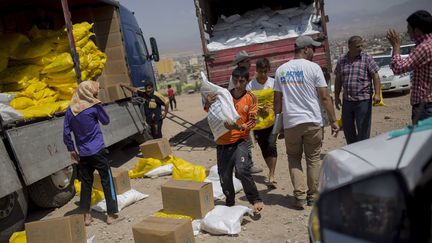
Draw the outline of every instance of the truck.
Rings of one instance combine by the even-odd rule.
[[[231,73],[234,68],[233,61],[236,54],[243,50],[252,56],[250,74],[255,73],[255,60],[265,57],[271,61],[271,75],[281,65],[294,57],[294,45],[296,37],[300,35],[310,35],[314,38],[323,42],[322,47],[316,49],[313,61],[317,63],[325,70],[331,71],[330,50],[327,35],[327,26],[328,18],[325,14],[324,7],[324,0],[309,0],[287,1],[277,0],[261,1],[257,0],[249,1],[243,0],[239,1],[217,0],[194,0],[203,54],[208,77],[210,81],[223,87],[228,85]],[[228,36],[221,36],[221,32]],[[249,21],[244,18],[253,19]],[[254,20],[253,16],[257,16]]]
[[[141,114],[130,100],[130,95],[121,90],[119,83],[141,87],[145,79],[155,82],[152,61],[159,61],[159,55],[155,38],[150,38],[151,48],[150,54],[143,34],[132,12],[115,0],[47,0],[37,1],[15,0],[0,0],[0,35],[9,32],[25,33],[37,22],[42,22],[54,29],[64,28],[65,24],[78,23],[84,21],[94,24],[92,30],[95,34],[93,40],[99,49],[107,55],[107,61],[102,74],[98,79],[100,86],[99,97],[102,101],[111,121],[109,125],[102,127],[106,147],[133,137],[141,137],[145,129],[145,123]],[[75,194],[73,182],[77,172],[75,167],[71,163],[69,153],[63,143],[63,124],[64,114],[57,114],[52,117],[9,122],[5,122],[0,118],[0,181],[0,242],[6,242],[12,233],[21,229],[27,216],[28,206],[30,201],[38,206],[48,208],[59,207],[67,203]],[[79,65],[79,58],[74,54],[75,68]],[[73,53],[73,39],[69,38],[72,55]],[[68,27],[68,34],[73,33]]]

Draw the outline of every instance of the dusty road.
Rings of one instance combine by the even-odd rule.
[[[276,178],[278,186],[277,190],[268,191],[264,181],[267,171],[258,146],[254,148],[253,155],[255,163],[264,168],[264,172],[254,175],[257,186],[266,205],[260,219],[256,221],[246,216],[243,222],[242,232],[237,236],[213,236],[203,232],[195,238],[197,242],[308,242],[307,225],[310,208],[300,211],[293,209],[292,187],[288,171],[287,159],[283,140],[278,140],[278,150],[279,156],[276,171]],[[153,179],[137,179],[130,181],[133,188],[151,196],[122,210],[119,219],[112,226],[107,226],[104,221],[104,216],[94,213],[96,218],[93,224],[87,228],[87,236],[95,236],[94,242],[133,242],[131,227],[147,216],[162,208],[160,186],[171,177],[164,177]],[[386,106],[373,108],[372,136],[395,129],[400,128],[408,124],[410,115],[409,95],[394,95],[384,97]],[[173,147],[174,154],[192,163],[203,165],[209,168],[216,163],[216,152],[213,144],[194,134],[180,146]],[[201,107],[199,94],[181,95],[177,99],[179,110],[173,113],[194,123],[202,121],[206,116]],[[133,157],[139,152],[135,144],[130,144],[117,150],[112,159],[112,166],[131,170],[137,159]],[[73,212],[80,198],[76,196],[67,205],[55,210],[49,210],[33,209],[30,213],[29,221],[62,216]],[[345,145],[344,133],[340,133],[338,138],[330,137],[327,127],[322,154],[330,150]],[[184,128],[168,120],[164,122],[163,132],[165,137],[171,138],[184,130]],[[238,204],[249,206],[242,192],[237,195]]]

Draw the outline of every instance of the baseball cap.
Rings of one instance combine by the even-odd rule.
[[[245,51],[243,50],[239,52],[236,55],[234,60],[232,64],[235,65],[236,65],[241,62],[245,60],[249,59],[254,55],[251,55]]]
[[[296,39],[295,44],[296,48],[302,48],[310,46],[314,46],[317,47],[321,46],[321,42],[316,41],[309,36],[300,36]]]

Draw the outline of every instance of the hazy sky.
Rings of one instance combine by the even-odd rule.
[[[197,51],[201,50],[200,39],[195,11],[194,0],[119,0],[122,4],[135,13],[135,15],[144,33],[146,39],[152,36],[156,38],[159,46],[159,51],[161,55],[187,51]],[[330,20],[338,15],[348,14],[352,12],[363,14],[369,14],[378,13],[392,6],[409,1],[409,0],[326,0],[325,5],[326,13],[330,16]],[[425,1],[423,0],[410,0],[412,1]]]

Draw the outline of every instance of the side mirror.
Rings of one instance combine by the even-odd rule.
[[[386,171],[364,178],[331,191],[322,194],[317,202],[320,230],[320,236],[323,242],[330,242],[334,243],[341,242],[410,242],[412,234],[409,228],[411,224],[408,212],[408,202],[409,195],[405,181],[400,172],[394,171]]]
[[[150,39],[150,43],[152,51],[152,55],[151,53],[152,59],[156,62],[158,62],[160,60],[159,53],[156,40],[154,37],[151,37]]]

